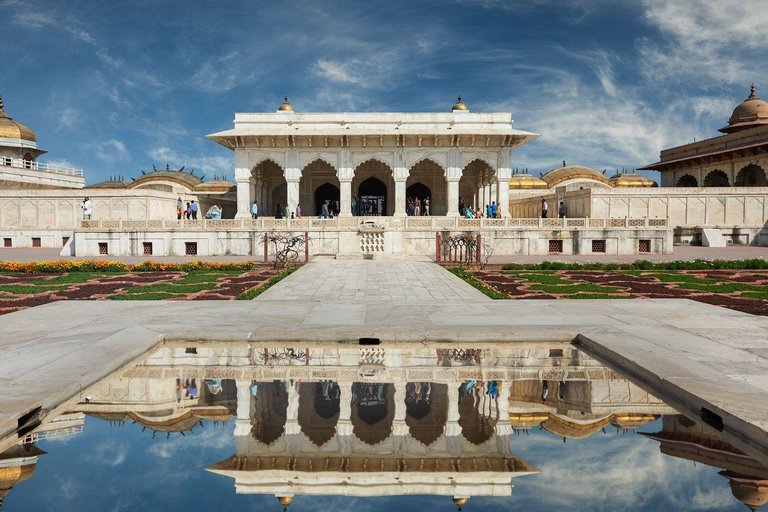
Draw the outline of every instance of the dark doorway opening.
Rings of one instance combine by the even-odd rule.
[[[322,205],[327,201],[329,201],[329,211],[333,211],[333,215],[338,215],[340,208],[340,189],[331,183],[326,183],[316,188],[315,193],[314,192],[315,208],[315,215],[319,217],[322,213]]]
[[[386,199],[387,191],[386,186],[382,181],[375,177],[371,177],[363,181],[358,188],[358,194],[366,208],[365,215],[386,215],[387,210]],[[371,204],[370,211],[367,207],[369,200]]]

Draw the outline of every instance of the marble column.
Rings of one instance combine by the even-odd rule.
[[[458,389],[459,383],[448,384],[448,410],[444,436],[445,435],[447,441],[449,453],[454,457],[458,457],[463,453],[461,440],[462,439],[461,428],[459,424],[459,391]]]
[[[291,385],[288,391],[288,404],[286,418],[285,435],[294,435],[300,433],[300,427],[298,423],[299,399],[299,393],[296,389],[295,385]]]
[[[287,182],[287,204],[291,212],[295,212],[296,207],[299,203],[299,187],[300,179],[288,179]]]
[[[393,215],[395,217],[406,217],[406,184],[407,178],[395,178],[395,184],[394,203],[395,207]]]
[[[352,187],[352,178],[340,180],[340,208],[339,217],[351,217],[352,215],[351,207]]]
[[[459,215],[458,209],[459,187],[459,183],[460,177],[448,177],[447,180],[448,202],[449,207],[447,214],[448,217],[458,217]]]
[[[400,458],[404,455],[407,437],[409,434],[409,429],[405,421],[407,412],[405,403],[406,391],[406,382],[398,382],[390,384],[394,387],[394,414],[392,432],[394,442],[393,445],[396,453]]]
[[[235,427],[234,437],[244,436],[248,436],[251,429],[251,413],[250,408],[251,394],[250,390],[251,380],[235,380],[237,397],[237,403]]]
[[[509,185],[507,181],[501,181],[500,179],[498,186],[498,200],[497,204],[501,207],[501,217],[510,217],[509,206]]]
[[[237,188],[237,212],[235,218],[251,218],[250,212],[251,196],[250,192],[251,188],[250,180],[247,178],[239,178],[236,180]]]
[[[352,452],[353,427],[351,421],[352,410],[351,406],[352,390],[351,391],[352,382],[347,381],[343,382],[338,382],[340,390],[340,412],[336,427],[336,434],[339,444],[341,456],[349,456]]]

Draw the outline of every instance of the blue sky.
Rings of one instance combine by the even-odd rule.
[[[188,512],[223,510],[230,512],[281,511],[274,495],[237,495],[231,479],[204,471],[205,467],[228,458],[235,453],[234,421],[215,428],[207,421],[204,429],[196,428],[194,435],[151,438],[151,434],[128,421],[124,426],[116,427],[92,418],[87,418],[84,433],[42,442],[39,447],[49,453],[39,458],[35,475],[12,490],[6,498],[3,511],[115,512],[139,510],[147,512],[177,510]],[[597,433],[586,439],[564,443],[558,437],[537,429],[513,439],[512,448],[517,455],[541,470],[541,474],[514,478],[512,497],[488,498],[474,497],[464,509],[468,512],[505,512],[533,510],[544,512],[612,512],[618,510],[653,512],[660,510],[715,512],[743,512],[746,508],[733,497],[726,479],[718,475],[719,469],[660,454],[658,442],[633,434],[622,435],[609,426],[606,434]],[[288,511],[349,512],[455,510],[448,497],[408,496],[371,498],[297,496]],[[656,432],[661,429],[661,421],[641,427],[641,431]]]
[[[236,111],[274,111],[287,93],[297,111],[448,111],[459,93],[473,112],[511,111],[517,128],[540,133],[544,136],[515,152],[513,165],[537,173],[556,167],[563,160],[600,169],[632,168],[655,161],[661,148],[715,135],[738,103],[747,97],[751,81],[768,98],[768,11],[763,0],[558,0],[300,1],[267,2],[138,0],[132,2],[0,0],[0,90],[8,114],[35,129],[40,146],[50,152],[42,159],[85,169],[89,184],[119,173],[129,178],[155,165],[194,168],[210,178],[217,174],[233,178],[233,155],[203,136],[230,127]]]

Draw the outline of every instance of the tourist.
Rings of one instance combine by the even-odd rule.
[[[467,219],[471,219],[475,217],[472,210],[471,205],[468,205],[466,209],[465,216]]]
[[[181,219],[183,211],[183,202],[181,197],[178,197],[177,202],[177,220]]]
[[[190,207],[190,203],[188,202],[187,201],[184,214],[187,220],[190,219],[191,213]]]
[[[460,215],[465,209],[464,204],[464,202],[461,196],[459,196],[459,211]]]
[[[254,201],[252,207],[251,206],[252,219],[258,219],[258,206],[257,201]]]
[[[198,207],[198,205],[193,199],[190,204],[190,210],[192,219],[195,220],[197,219]]]
[[[83,213],[83,219],[85,220],[89,220],[91,219],[92,211],[92,204],[89,198],[85,197],[81,206]]]
[[[493,215],[492,214],[491,206],[490,205],[486,205],[485,210],[485,217],[488,218],[492,218]]]
[[[356,196],[353,196],[351,200],[351,211],[353,216],[356,216],[357,214],[356,210],[357,208],[357,203]]]
[[[423,215],[429,216],[430,214],[430,203],[429,196],[427,196],[424,201],[424,206]]]
[[[541,211],[542,213],[542,218],[547,218],[548,204],[545,199],[542,199]]]
[[[490,217],[492,218],[496,218],[498,209],[498,207],[495,201],[492,201],[492,203],[490,207],[491,214]]]
[[[559,215],[559,218],[565,218],[566,214],[565,205],[564,206],[564,201],[561,199],[559,203],[559,207],[558,211]]]
[[[414,205],[414,215],[416,216],[420,216],[421,214],[420,203],[418,198],[415,198]]]
[[[542,384],[542,393],[541,398],[542,402],[546,401],[547,398],[549,393],[548,385],[548,381],[544,380]]]
[[[497,212],[496,217],[498,218],[502,218],[501,207],[499,204],[497,207]]]
[[[299,219],[301,218],[301,208],[300,203],[298,203],[296,209],[296,218]]]
[[[321,208],[321,214],[322,218],[326,219],[329,218],[329,202],[327,199],[323,204]]]
[[[288,203],[286,203],[285,208],[284,214],[286,219],[291,218],[291,212],[290,207]]]
[[[275,219],[282,219],[283,217],[283,211],[280,203],[277,203],[276,208],[275,215]]]

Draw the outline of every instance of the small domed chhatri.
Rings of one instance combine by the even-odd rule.
[[[615,188],[649,188],[656,187],[659,185],[654,181],[644,177],[636,173],[617,173],[609,179]]]
[[[564,161],[562,167],[551,170],[544,174],[541,179],[546,182],[549,189],[567,182],[571,182],[577,180],[588,183],[591,182],[609,186],[613,184],[601,173],[592,168],[576,165],[566,165]]]
[[[509,185],[509,190],[526,190],[549,189],[547,182],[530,174],[515,174],[510,178]]]
[[[469,110],[467,106],[462,102],[461,97],[459,94],[457,101],[452,108],[452,112],[469,112]]]
[[[729,120],[728,126],[720,129],[719,131],[725,133],[730,133],[745,129],[763,125],[768,125],[768,103],[757,97],[754,82],[751,87],[749,97],[735,108]]]
[[[4,138],[25,140],[32,142],[36,142],[36,135],[30,128],[14,120],[5,113],[2,97],[0,95],[0,137]]]
[[[282,111],[287,112],[293,112],[293,108],[289,102],[288,99],[288,95],[284,96],[284,100],[283,104],[279,107],[278,112]]]

